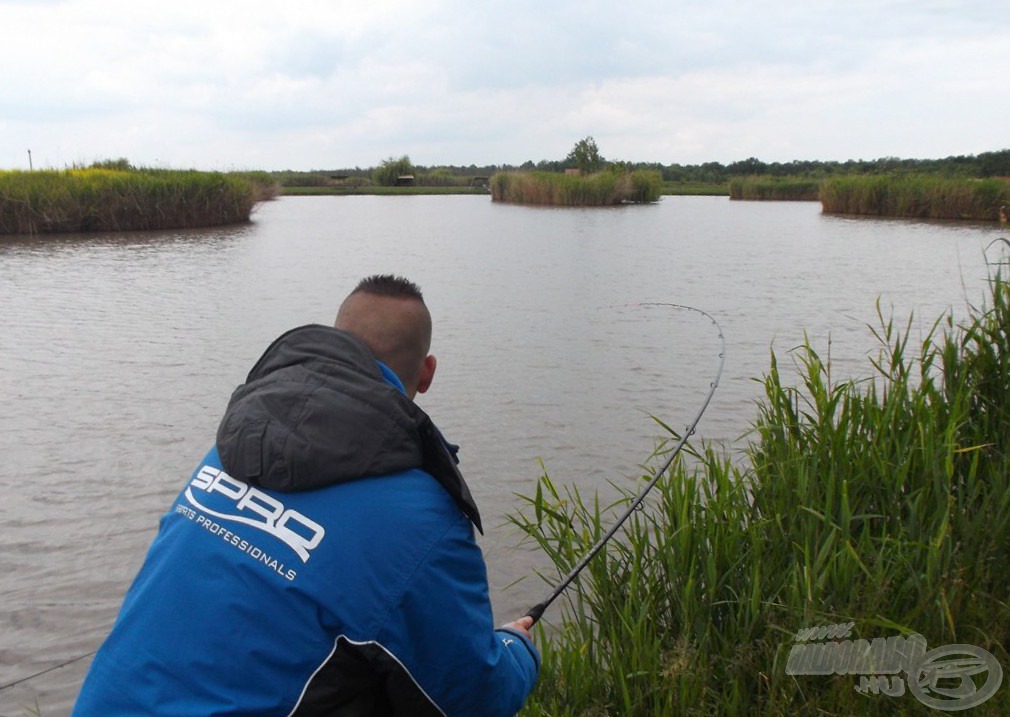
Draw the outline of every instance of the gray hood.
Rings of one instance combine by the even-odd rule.
[[[376,361],[363,342],[347,332],[318,324],[292,329],[273,342],[233,394],[217,431],[217,446],[224,469],[232,477],[260,487],[288,492],[317,489],[339,483],[416,468],[425,469],[444,487],[475,526],[481,531],[479,514],[451,450],[429,417],[412,401],[384,379]]]

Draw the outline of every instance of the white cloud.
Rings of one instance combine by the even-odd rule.
[[[747,3],[729,0],[679,0],[486,3],[451,0],[417,2],[308,0],[286,8],[259,0],[237,4],[207,0],[153,6],[121,0],[0,2],[0,167],[25,166],[28,146],[54,165],[120,155],[142,163],[209,167],[313,168],[374,165],[386,156],[408,153],[417,163],[511,163],[564,156],[574,141],[591,133],[609,158],[686,163],[743,159],[840,159],[893,155],[922,157],[1000,149],[1007,145],[1003,124],[1010,108],[1003,75],[1010,64],[1010,30],[996,1],[876,0]]]

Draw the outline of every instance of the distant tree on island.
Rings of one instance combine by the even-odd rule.
[[[601,155],[595,140],[592,136],[588,136],[578,141],[569,153],[565,160],[565,164],[571,166],[578,168],[582,174],[589,174],[603,168],[605,161]]]

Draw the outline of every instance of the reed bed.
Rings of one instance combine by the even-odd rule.
[[[166,229],[223,225],[248,221],[255,202],[273,197],[273,183],[265,176],[249,175],[245,176],[193,171],[91,168],[56,171],[0,171],[0,234],[25,234]]]
[[[583,176],[544,172],[500,172],[491,177],[490,188],[493,201],[556,206],[612,206],[627,203],[648,203],[658,201],[662,193],[662,180],[659,172],[643,170],[628,172],[605,171]]]
[[[825,213],[886,216],[931,219],[960,219],[990,221],[998,221],[1000,207],[1010,204],[1010,181],[1002,178],[949,178],[937,175],[906,174],[902,175],[849,175],[833,177],[825,180],[821,189],[821,199]]]
[[[797,177],[776,177],[764,175],[749,175],[732,177],[729,182],[729,197],[734,200],[807,201],[818,201],[820,192],[820,180]]]
[[[1010,613],[1010,354],[1010,285],[995,271],[988,301],[961,326],[945,315],[917,346],[908,331],[883,318],[875,333],[882,347],[865,380],[834,381],[828,363],[809,344],[797,351],[795,385],[784,378],[774,353],[744,460],[732,460],[706,446],[694,449],[690,461],[678,462],[646,502],[560,601],[560,626],[537,631],[544,659],[540,682],[523,715],[858,714],[923,714],[930,711],[906,690],[901,697],[857,693],[858,675],[787,675],[785,669],[798,630],[852,622],[852,639],[923,634],[930,649],[957,642],[982,647],[1009,667]],[[514,521],[551,560],[558,576],[566,573],[607,528],[612,510],[571,487],[558,489],[545,474]],[[1010,691],[1005,686],[992,698],[971,713],[992,715],[1010,712]],[[625,489],[622,505],[637,491]]]

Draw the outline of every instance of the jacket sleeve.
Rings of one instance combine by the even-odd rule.
[[[433,545],[424,562],[407,582],[390,614],[381,642],[394,653],[433,702],[447,715],[500,716],[513,715],[521,708],[538,677],[540,656],[534,645],[519,632],[507,629],[494,630],[484,561],[469,522],[460,516]]]

